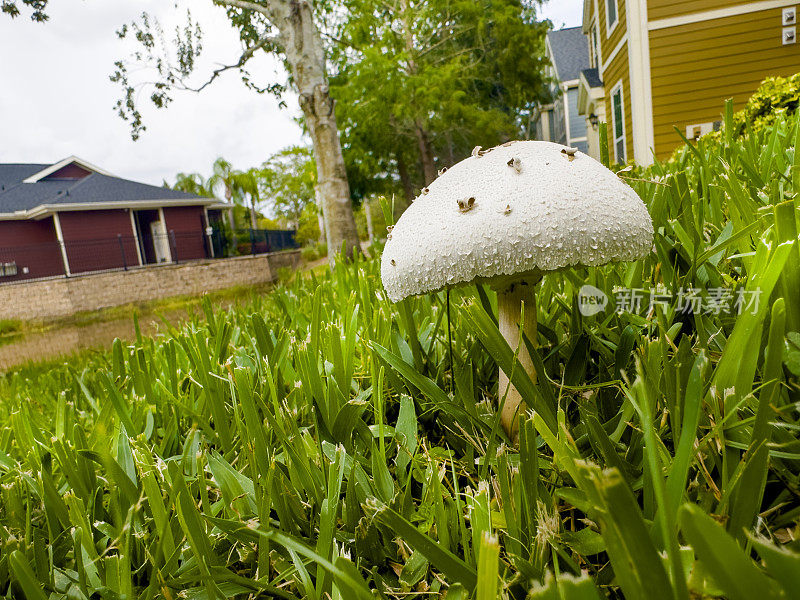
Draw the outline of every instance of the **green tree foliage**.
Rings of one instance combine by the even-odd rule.
[[[212,165],[212,173],[207,179],[198,173],[178,173],[174,184],[170,186],[166,181],[166,187],[206,197],[224,197],[226,202],[233,204],[233,210],[229,211],[229,227],[233,229],[258,228],[258,219],[262,216],[258,212],[258,206],[260,199],[258,180],[261,175],[260,170],[252,168],[246,171],[234,169],[231,163],[220,156]],[[245,216],[244,211],[250,213]]]
[[[246,170],[237,169],[228,161],[221,157],[214,162],[211,175],[207,179],[198,173],[178,173],[174,185],[165,182],[166,187],[206,197],[222,197],[234,206],[231,215],[233,229],[290,227],[296,229],[303,228],[308,240],[315,240],[319,237],[318,214],[315,202],[316,166],[311,147],[291,146],[269,157],[260,167],[252,167]],[[267,218],[258,211],[263,206],[269,206],[275,218]]]
[[[270,204],[272,211],[296,229],[300,228],[300,222],[307,206],[315,202],[315,188],[317,180],[315,162],[311,148],[300,146],[292,146],[275,154],[268,159],[259,171],[259,187],[262,197]],[[316,222],[316,212],[309,216]]]
[[[468,154],[475,145],[489,146],[512,138],[526,137],[527,123],[534,103],[546,95],[543,52],[547,23],[535,22],[535,2],[524,3],[519,0],[425,0],[416,3],[405,0],[342,0],[348,16],[336,26],[336,46],[330,51],[335,73],[332,79],[332,94],[336,97],[351,185],[363,195],[386,192],[387,182],[400,182],[408,200],[414,188],[431,181],[441,167],[450,166]]]
[[[31,10],[30,17],[32,21],[39,22],[43,22],[48,20],[48,16],[45,11],[49,0],[20,0],[19,4]],[[17,0],[0,0],[0,12],[4,13],[13,18],[20,16],[21,12]]]
[[[208,180],[206,180],[198,173],[177,173],[175,184],[171,186],[166,182],[164,182],[165,187],[205,197],[214,197],[214,192],[208,184]]]
[[[225,201],[234,204],[241,204],[241,198],[235,183],[235,171],[230,163],[222,157],[217,158],[212,167],[212,174],[209,178],[207,184],[208,188],[213,192],[223,187]],[[230,211],[229,216],[231,229],[236,229],[235,211]]]
[[[246,171],[237,171],[233,173],[232,180],[234,189],[243,202],[247,202],[250,213],[250,228],[254,229],[258,228],[258,214],[257,207],[260,202],[259,183],[261,176],[260,171],[255,168],[251,168]]]
[[[321,237],[321,231],[319,225],[319,215],[317,206],[313,203],[309,203],[305,207],[302,212],[299,219],[295,239],[301,245],[305,246],[311,244],[317,244]],[[358,213],[355,214],[358,220]]]

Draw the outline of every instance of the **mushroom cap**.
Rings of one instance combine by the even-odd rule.
[[[574,152],[573,161],[563,145],[539,141],[519,141],[505,144],[484,152],[477,152],[440,175],[402,215],[392,230],[382,256],[381,277],[388,296],[394,303],[406,297],[480,280],[488,283],[502,284],[525,278],[538,279],[543,273],[573,266],[593,266],[642,258],[652,250],[653,225],[645,205],[632,188],[600,163],[582,152]]]

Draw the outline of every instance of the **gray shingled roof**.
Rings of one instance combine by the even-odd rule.
[[[598,69],[594,68],[590,69],[585,69],[581,71],[581,75],[586,79],[586,81],[590,88],[596,88],[603,87],[603,83],[600,77]]]
[[[49,166],[48,164],[26,164],[15,163],[11,164],[0,164],[0,194],[5,189],[17,184],[28,177],[43,170]]]
[[[590,60],[587,36],[583,34],[581,26],[548,32],[547,36],[552,53],[552,59],[558,78],[561,82],[577,80],[582,70],[590,68]]]
[[[94,172],[79,180],[61,179],[44,179],[34,183],[22,183],[23,180],[47,168],[48,164],[0,164],[0,213],[9,213],[31,210],[43,205],[74,204],[88,204],[106,202],[136,202],[160,200],[196,200],[198,204],[208,204],[208,199],[184,192],[105,175]]]

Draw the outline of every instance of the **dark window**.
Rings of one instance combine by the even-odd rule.
[[[617,0],[606,0],[607,27],[609,30],[616,24],[617,18]]]
[[[618,85],[612,92],[613,131],[615,158],[616,162],[621,164],[626,162],[626,145],[624,125],[624,103],[622,86]]]

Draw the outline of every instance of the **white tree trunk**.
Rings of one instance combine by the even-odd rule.
[[[315,186],[315,200],[317,207],[318,222],[319,232],[320,230],[319,239],[319,243],[322,244],[326,243],[327,240],[325,228],[325,224],[323,216],[323,204],[322,195],[319,186]]]
[[[251,226],[252,229],[258,229],[257,214],[256,205],[255,207],[255,202],[251,200],[250,214]]]
[[[227,202],[231,204],[231,208],[227,211],[228,215],[229,223],[232,236],[235,231],[235,217],[234,210],[235,204],[232,200],[232,190],[226,183],[225,188],[225,197]]]
[[[299,95],[299,101],[311,138],[317,167],[318,183],[321,191],[326,234],[331,262],[343,248],[347,257],[361,251],[350,198],[350,193],[335,116],[335,103],[329,92],[325,54],[321,35],[314,21],[312,0],[216,0],[222,4],[263,14],[278,32],[275,38],[269,40],[272,52],[278,47],[282,51],[292,78],[292,82]]]
[[[350,193],[335,116],[335,103],[329,92],[324,48],[320,33],[314,21],[312,4],[307,0],[268,0],[266,3],[272,22],[278,30],[278,40],[283,50],[296,88],[299,94],[299,101],[312,141],[317,168],[318,182],[322,197],[323,213],[330,257],[333,261],[336,254],[343,250],[348,257],[361,251],[350,197]]]

